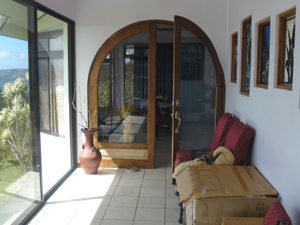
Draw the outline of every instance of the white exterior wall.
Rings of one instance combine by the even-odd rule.
[[[299,100],[300,82],[300,64],[298,63],[300,58],[300,30],[297,26],[300,22],[300,1],[292,0],[266,0],[262,1],[256,0],[229,0],[227,47],[227,63],[225,71],[226,91],[225,110],[231,112],[241,120],[254,128],[256,132],[251,157],[251,164],[255,166],[266,178],[280,194],[282,203],[293,221],[293,224],[300,224],[300,194],[299,196],[300,180],[299,176],[300,166],[298,160],[300,157],[300,140],[299,136],[300,118]],[[296,37],[294,57],[296,58],[295,62],[293,84],[293,90],[291,91],[275,88],[277,60],[278,15],[294,6],[297,6],[296,13]],[[269,86],[267,90],[255,87],[257,35],[257,23],[270,15],[271,23],[269,79]],[[250,94],[249,97],[240,94],[241,70],[241,45],[242,21],[250,15],[252,15],[252,42]],[[238,72],[236,84],[230,82],[230,73],[231,35],[238,30]]]

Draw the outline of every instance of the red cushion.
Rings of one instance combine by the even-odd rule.
[[[238,121],[233,124],[228,133],[227,136],[224,146],[225,147],[231,150],[235,158],[234,166],[235,165],[242,165],[246,162],[247,156],[251,146],[253,135],[254,137],[254,130],[243,123],[239,121]]]
[[[224,145],[228,132],[233,124],[238,121],[238,120],[229,113],[225,113],[219,120],[216,127],[214,134],[213,139],[209,148],[209,149],[212,153],[214,151],[219,147]]]
[[[234,123],[238,121],[238,120],[229,113],[225,113],[219,120],[214,133],[213,139],[209,148],[210,149],[205,149],[205,151],[207,150],[211,151],[211,152],[215,150],[219,147],[224,145],[225,140],[229,130]],[[194,160],[194,158],[191,152],[196,150],[180,150],[176,153],[176,158],[174,164],[174,168],[176,168],[180,163],[192,160]],[[198,152],[200,150],[198,149],[197,149]]]
[[[183,162],[190,161],[190,160],[194,160],[194,158],[192,154],[192,151],[194,150],[178,150],[176,154],[176,158],[174,164],[174,169],[180,164]]]
[[[267,212],[264,219],[263,224],[264,225],[277,225],[279,221],[280,222],[284,222],[281,224],[286,225],[292,225],[292,223],[289,217],[284,208],[280,202],[275,202],[273,203],[272,203]]]

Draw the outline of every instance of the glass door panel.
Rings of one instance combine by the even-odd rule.
[[[215,121],[216,108],[216,79],[214,65],[209,52],[202,41],[196,35],[184,27],[192,26],[191,30],[196,30],[194,25],[189,21],[180,17],[175,16],[174,43],[174,75],[173,80],[174,84],[173,97],[173,110],[174,114],[172,136],[172,163],[175,159],[176,153],[179,149],[185,150],[190,149],[201,149],[209,146],[213,138]]]
[[[40,108],[41,148],[43,184],[43,190],[45,194],[60,179],[70,170],[71,166],[70,132],[69,105],[69,86],[68,49],[68,24],[42,11],[37,11],[38,31],[38,61]]]
[[[99,113],[98,117],[99,131],[98,142],[130,143],[147,143],[148,125],[148,60],[149,32],[144,32],[129,37],[122,41],[108,54],[101,68],[98,80],[98,109]]]
[[[163,140],[161,139],[171,140],[169,136],[171,134],[170,130],[172,125],[172,120],[171,116],[172,112],[172,106],[173,84],[173,48],[174,30],[174,26],[169,24],[161,23],[157,23],[157,32],[156,55],[156,93],[155,97],[157,102],[156,107],[159,108],[155,110],[156,122],[156,131],[156,140]],[[169,142],[166,143],[170,144]]]
[[[209,146],[212,140],[214,131],[216,84],[215,73],[213,63],[208,51],[202,42],[190,32],[183,28],[181,29],[181,56],[180,95],[180,113],[181,123],[179,129],[180,133],[179,144],[179,149],[201,149]]]
[[[31,40],[34,33],[32,26],[34,20],[33,15],[33,6],[18,3],[18,1],[6,0],[1,0],[0,15],[0,122],[0,224],[17,224],[29,214],[34,207],[41,203],[41,194],[38,152],[35,134],[36,128],[33,124],[36,124],[33,108],[34,102],[32,80],[33,75],[31,66],[32,55],[28,53],[32,48],[33,44]]]

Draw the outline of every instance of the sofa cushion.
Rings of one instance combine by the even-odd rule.
[[[284,208],[280,202],[275,202],[273,203],[272,203],[267,212],[264,219],[263,224],[264,225],[276,225],[280,222],[282,222],[283,225],[292,225],[292,223],[289,217]]]
[[[183,162],[190,161],[190,160],[194,160],[194,158],[192,154],[193,153],[191,152],[195,150],[179,150],[176,154],[176,158],[174,164],[174,169],[180,164]]]
[[[213,139],[209,148],[210,151],[212,152],[216,150],[219,147],[224,145],[227,135],[230,129],[234,123],[238,121],[238,120],[229,113],[225,113],[219,120],[217,124],[213,138]]]
[[[209,148],[192,150],[181,150],[177,151],[176,156],[176,158],[174,164],[174,169],[181,163],[187,161],[189,161],[195,159],[195,158],[192,153],[194,151],[208,151],[212,152],[222,145],[224,145],[225,140],[229,130],[234,123],[238,121],[238,120],[229,113],[225,113],[219,120],[214,133],[213,139]]]
[[[233,124],[228,133],[227,136],[224,146],[225,147],[231,150],[235,158],[234,166],[235,165],[243,165],[246,161],[251,145],[254,134],[254,130],[240,121],[238,121]]]

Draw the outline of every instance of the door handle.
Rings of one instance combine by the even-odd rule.
[[[179,121],[176,129],[175,130],[175,134],[179,134],[179,132],[180,134],[179,129],[181,122],[179,111],[176,111],[175,115],[175,119],[178,119]]]

